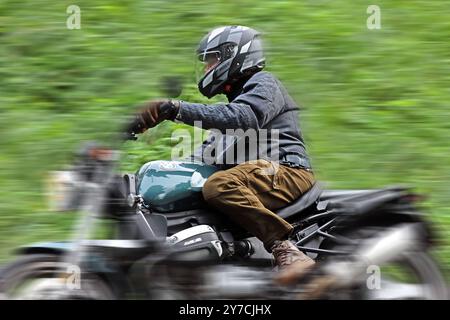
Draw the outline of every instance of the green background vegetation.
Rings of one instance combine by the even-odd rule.
[[[377,188],[394,184],[406,184],[429,196],[422,209],[430,216],[442,241],[435,252],[449,279],[450,259],[450,145],[449,141],[450,117],[450,25],[448,4],[443,1],[376,1],[381,8],[382,30],[368,30],[366,25],[368,1],[329,1],[321,0],[299,1],[248,0],[232,1],[111,1],[95,0],[59,1],[37,0],[24,2],[1,0],[0,8],[0,261],[6,261],[14,247],[35,241],[65,239],[70,233],[74,215],[48,213],[44,195],[46,172],[63,168],[70,161],[72,153],[81,141],[94,139],[110,143],[112,134],[140,102],[165,95],[158,84],[162,76],[181,76],[186,85],[180,99],[207,102],[196,90],[194,67],[194,49],[201,36],[215,26],[233,24],[249,25],[264,32],[268,69],[281,79],[302,108],[301,123],[318,178],[327,183],[328,188]],[[123,170],[134,170],[149,160],[170,158],[170,132],[184,125],[164,123],[135,142],[124,146]],[[66,7],[76,3],[81,9],[81,30],[68,30]]]

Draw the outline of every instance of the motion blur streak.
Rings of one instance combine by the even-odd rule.
[[[317,180],[326,182],[317,196],[323,208],[308,209],[303,218],[322,213],[326,215],[299,226],[294,241],[301,247],[314,248],[308,254],[316,260],[324,253],[316,249],[333,250],[332,263],[352,263],[366,254],[381,271],[381,290],[366,289],[367,263],[355,272],[363,276],[364,298],[443,297],[450,278],[450,158],[449,129],[450,107],[450,50],[447,2],[419,0],[407,3],[381,0],[376,3],[380,10],[380,28],[369,28],[368,1],[295,1],[245,0],[241,1],[77,0],[72,3],[75,7],[48,0],[20,1],[0,1],[0,262],[3,267],[16,260],[15,248],[43,241],[52,242],[23,249],[30,253],[49,253],[39,259],[31,254],[24,263],[39,270],[56,269],[62,273],[56,282],[45,274],[24,297],[45,298],[67,291],[66,281],[81,281],[95,297],[123,297],[102,282],[96,265],[80,265],[81,275],[66,271],[72,262],[55,258],[55,253],[70,252],[73,245],[55,241],[76,239],[75,244],[88,247],[90,261],[103,261],[104,255],[114,261],[112,275],[124,265],[135,263],[134,284],[148,285],[152,283],[163,291],[155,291],[155,297],[165,298],[217,296],[247,297],[257,291],[265,298],[273,298],[271,258],[252,237],[231,239],[207,231],[208,242],[194,232],[192,245],[204,246],[194,256],[200,260],[209,255],[222,261],[233,244],[238,263],[229,265],[198,266],[178,269],[171,259],[165,259],[177,245],[164,244],[156,257],[151,255],[161,243],[149,245],[147,238],[135,236],[136,228],[144,232],[146,224],[159,226],[155,236],[164,239],[192,226],[173,222],[182,218],[166,209],[169,233],[163,235],[163,217],[136,214],[135,209],[149,205],[144,199],[130,197],[133,209],[119,198],[123,186],[111,177],[101,176],[95,181],[72,162],[81,157],[73,152],[86,142],[94,140],[123,156],[116,159],[96,159],[85,167],[115,176],[122,172],[134,173],[149,161],[171,159],[174,130],[183,129],[193,132],[194,128],[167,121],[133,141],[121,144],[117,138],[124,124],[143,101],[163,97],[209,103],[224,101],[224,96],[208,100],[198,94],[194,66],[194,51],[200,35],[214,27],[232,23],[251,26],[263,32],[267,54],[267,68],[283,81],[300,105],[302,121]],[[426,236],[413,237],[417,247],[402,233],[398,241],[375,238],[365,223],[347,233],[337,228],[336,209],[327,207],[326,202],[340,202],[348,195],[365,194],[369,198],[379,196],[369,192],[393,185],[407,186],[428,198],[405,211],[400,207],[408,203],[402,196],[387,203],[396,212],[387,214],[384,206],[376,209],[385,213],[373,226],[377,234],[398,223],[412,223],[416,214],[426,226]],[[86,181],[98,189],[99,213],[84,204],[93,195],[78,189]],[[85,216],[97,221],[89,230],[89,238],[110,241],[88,243],[77,234]],[[333,273],[327,263],[318,260],[316,273],[301,282]],[[355,197],[340,210],[344,217],[360,199]],[[372,251],[360,251],[351,245],[363,239]],[[342,289],[335,297],[354,298],[355,293]],[[297,289],[274,298],[297,298]],[[250,256],[265,267],[245,266]],[[157,281],[145,279],[147,272],[160,272]],[[320,246],[336,240],[316,230],[343,240],[339,245]],[[194,186],[189,202],[198,205]],[[52,212],[47,200],[50,193],[52,207],[65,213]],[[129,280],[125,277],[115,279],[118,285]],[[390,259],[403,251],[401,261]],[[54,171],[67,172],[49,178]],[[353,253],[344,259],[341,251]],[[148,193],[159,191],[155,185]],[[308,241],[300,241],[315,232]],[[216,220],[206,224],[215,227]],[[168,279],[180,280],[169,284]]]

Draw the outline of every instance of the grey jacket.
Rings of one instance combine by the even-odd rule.
[[[246,161],[258,159],[266,159],[311,168],[299,124],[298,107],[281,83],[270,73],[262,71],[255,74],[238,87],[234,93],[228,95],[229,103],[221,103],[209,105],[181,101],[180,108],[175,121],[198,126],[211,131],[209,136],[190,158],[215,165],[225,169]]]

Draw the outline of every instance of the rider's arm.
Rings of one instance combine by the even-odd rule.
[[[272,76],[263,75],[260,77],[255,76],[246,83],[241,94],[236,99],[229,103],[221,103],[209,105],[206,104],[192,103],[181,101],[179,110],[175,120],[181,122],[194,126],[194,121],[201,121],[201,125],[203,129],[217,129],[224,132],[227,129],[259,129],[263,127],[281,112],[285,106],[284,98],[276,81]]]

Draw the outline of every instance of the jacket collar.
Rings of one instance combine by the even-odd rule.
[[[231,86],[231,90],[230,91],[225,93],[229,102],[231,102],[235,99],[242,93],[244,86],[247,82],[249,79],[253,77],[255,73],[251,74],[251,75],[241,78],[232,84],[229,86]]]

